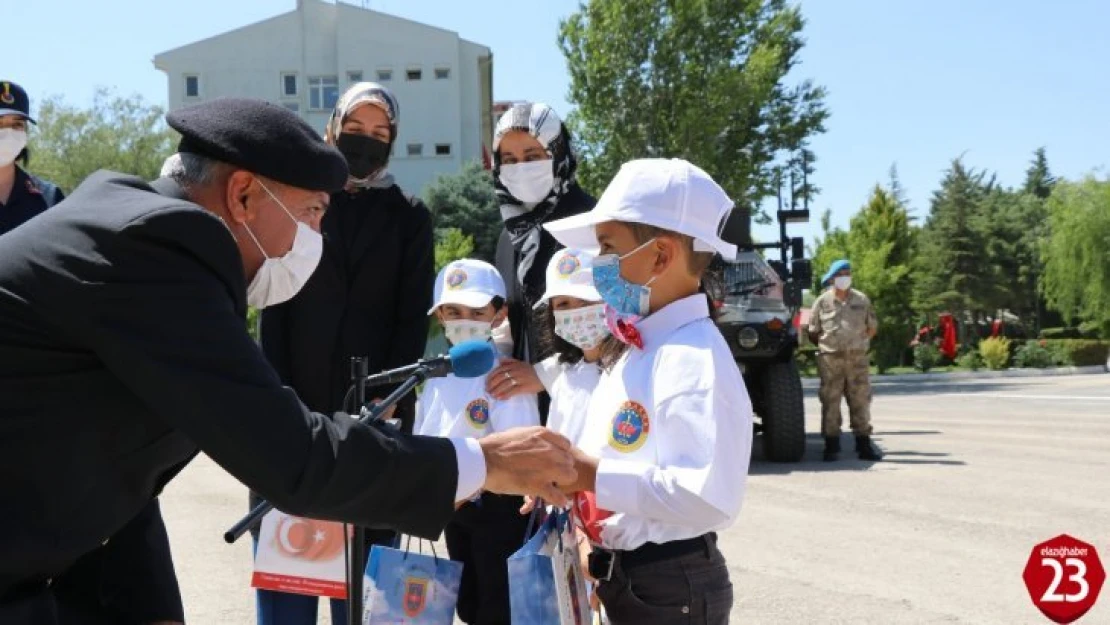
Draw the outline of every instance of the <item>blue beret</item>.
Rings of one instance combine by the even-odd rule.
[[[317,132],[296,114],[282,106],[256,99],[238,98],[219,98],[174,111],[166,115],[167,123],[182,135],[178,151],[197,154],[238,167],[287,185],[306,190],[333,192],[342,189],[347,182],[348,172],[346,160],[338,150],[327,144]]]
[[[823,276],[821,284],[826,285],[831,281],[836,274],[843,270],[848,269],[850,270],[850,264],[848,260],[844,259],[833,261],[827,273]]]

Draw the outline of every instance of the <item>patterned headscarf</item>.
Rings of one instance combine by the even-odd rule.
[[[399,117],[399,106],[396,98],[390,90],[380,84],[372,82],[361,82],[353,85],[340,97],[327,122],[325,140],[333,146],[341,131],[343,123],[352,111],[361,106],[369,104],[377,106],[386,113],[390,126],[390,147],[396,139]],[[385,167],[365,179],[348,177],[348,187],[363,188],[388,188],[394,185],[394,178]]]
[[[521,103],[513,106],[501,116],[496,127],[493,140],[494,163],[493,172],[496,192],[500,205],[501,214],[513,245],[520,252],[520,262],[517,269],[517,279],[522,282],[533,264],[540,244],[543,223],[551,214],[564,194],[569,190],[574,182],[577,162],[571,147],[570,135],[562,121],[549,105],[541,103]],[[524,131],[537,139],[551,158],[555,184],[547,197],[536,205],[529,205],[514,197],[500,180],[501,159],[499,153],[499,145],[505,134],[514,130]]]

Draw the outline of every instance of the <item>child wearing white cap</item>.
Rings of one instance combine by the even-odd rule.
[[[538,330],[541,347],[554,355],[534,365],[507,360],[490,374],[487,385],[494,397],[505,398],[518,394],[547,391],[551,399],[547,427],[566,436],[573,444],[582,431],[590,398],[601,374],[599,363],[601,342],[610,335],[605,320],[605,304],[593,284],[592,271],[594,255],[581,250],[567,248],[556,252],[549,261],[546,271],[546,290],[535,306],[539,315]]]
[[[738,516],[744,496],[752,438],[752,409],[741,374],[722,336],[711,320],[712,309],[701,280],[716,252],[731,259],[737,250],[719,237],[719,229],[734,203],[703,170],[678,159],[645,159],[625,163],[591,212],[545,225],[562,244],[600,253],[592,268],[595,286],[610,309],[609,325],[614,335],[601,346],[602,374],[589,405],[584,429],[577,440],[579,481],[564,490],[588,496],[590,514],[583,515],[592,545],[588,573],[599,582],[598,595],[613,625],[669,622],[728,623],[734,597],[726,563],[716,543],[716,531],[730,527]]]
[[[443,533],[450,557],[464,565],[457,606],[458,617],[465,623],[510,623],[506,560],[521,546],[528,519],[518,513],[524,501],[519,497],[483,493],[459,508]],[[414,434],[432,436],[478,438],[513,428],[540,425],[536,395],[520,395],[504,400],[496,399],[485,390],[485,377],[466,379],[449,376],[427,380],[417,402]],[[444,328],[447,340],[453,344],[469,340],[490,340],[492,327],[503,320],[506,315],[504,282],[494,266],[478,260],[464,259],[447,264],[437,276],[434,291],[435,302],[428,314],[434,314]]]

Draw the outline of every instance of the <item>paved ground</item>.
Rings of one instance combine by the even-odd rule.
[[[793,465],[769,465],[756,450],[742,519],[722,537],[737,593],[732,622],[751,624],[833,624],[1048,623],[1031,604],[1020,576],[1033,544],[1065,532],[1095,544],[1110,567],[1110,374],[1058,378],[970,381],[953,384],[892,383],[877,387],[873,410],[877,439],[888,454],[884,463],[863,463],[847,453],[839,464],[820,463],[821,438],[812,434],[806,462]],[[227,547],[220,535],[245,509],[245,490],[203,456],[167,489],[164,503],[190,623],[253,623],[249,542]],[[1080,623],[1110,623],[1110,585],[1098,604]],[[818,432],[818,403],[814,396],[807,397],[808,431]]]

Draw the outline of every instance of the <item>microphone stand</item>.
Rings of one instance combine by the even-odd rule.
[[[422,366],[415,370],[397,389],[380,402],[369,408],[361,408],[358,422],[369,425],[382,421],[381,416],[387,409],[394,405],[417,386],[425,381],[429,373],[429,368]],[[224,540],[229,544],[233,543],[247,532],[259,526],[264,516],[274,508],[273,504],[265,500],[260,503],[245,516],[224,533]],[[360,379],[364,386],[359,397],[364,401],[365,397],[365,375]],[[362,572],[358,574],[360,581]]]

